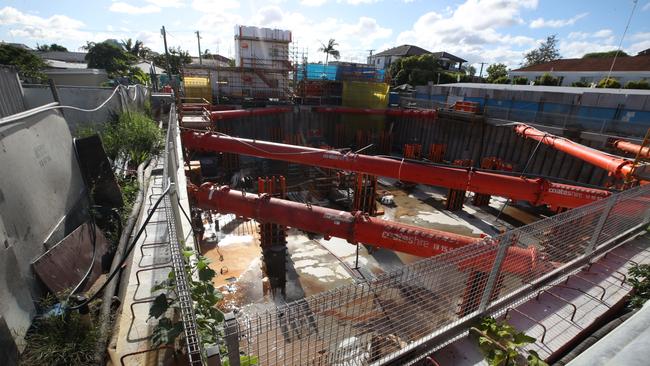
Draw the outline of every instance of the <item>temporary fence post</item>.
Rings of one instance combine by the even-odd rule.
[[[612,209],[618,200],[618,194],[614,194],[609,198],[597,223],[593,234],[590,241],[585,249],[585,255],[588,255],[592,253],[597,244],[601,234],[604,226],[607,220]]]
[[[239,341],[237,321],[235,316],[233,312],[225,313],[225,337],[228,354],[229,366],[240,366],[240,362]]]
[[[512,232],[506,232],[501,238],[492,269],[490,273],[484,290],[481,299],[478,309],[481,313],[485,311],[492,296],[493,289],[497,281],[501,268],[503,262],[506,256],[507,250],[510,246],[510,242],[512,237]]]

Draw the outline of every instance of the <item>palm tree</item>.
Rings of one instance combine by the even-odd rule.
[[[143,42],[137,39],[134,43],[130,37],[129,39],[121,41],[121,45],[124,50],[129,53],[135,56],[140,56],[141,52],[144,47]]]
[[[326,61],[325,65],[329,64],[328,63],[328,59],[330,55],[336,59],[338,60],[340,57],[340,52],[334,48],[339,45],[334,39],[329,39],[327,45],[323,44],[322,45],[317,51],[326,53]]]

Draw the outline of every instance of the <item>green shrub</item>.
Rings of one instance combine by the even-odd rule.
[[[586,82],[580,81],[576,81],[571,84],[572,87],[590,87],[591,84]]]
[[[617,89],[621,87],[621,86],[620,82],[613,78],[603,78],[598,82],[597,87],[598,88],[615,88]]]
[[[554,77],[549,73],[544,73],[539,79],[537,83],[538,85],[553,86],[558,86],[559,84],[559,79],[555,77]]]
[[[512,80],[512,84],[517,85],[527,85],[528,83],[528,79],[524,77],[514,77]]]
[[[494,79],[493,83],[496,84],[508,84],[510,83],[510,79],[506,76],[501,76],[495,79]]]
[[[148,159],[151,155],[159,152],[162,146],[162,132],[156,123],[151,119],[142,113],[130,112],[125,112],[120,115],[116,123],[111,124],[101,132],[102,141],[108,156],[113,159],[117,158],[118,154],[123,151],[129,158],[133,164],[138,165]]]
[[[650,84],[645,80],[640,80],[638,81],[629,81],[625,86],[626,89],[650,89]]]

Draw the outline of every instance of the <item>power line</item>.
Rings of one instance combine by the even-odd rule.
[[[621,38],[613,60],[605,80],[606,86],[609,82],[609,80],[618,55],[621,49],[622,45],[622,43],[629,28],[629,26],[637,5],[638,4],[638,0],[633,0],[633,7],[624,30],[623,34]]]

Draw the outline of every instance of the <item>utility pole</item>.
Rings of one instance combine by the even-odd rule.
[[[198,46],[199,60],[199,64],[202,65],[202,57],[200,41],[200,35],[198,30],[194,33],[196,33]]]
[[[172,81],[172,77],[170,67],[170,62],[168,49],[167,44],[166,33],[164,25],[163,27],[162,25],[161,34],[163,37],[165,54],[167,63],[166,67],[168,76],[170,80],[170,86]]]
[[[375,49],[366,50],[369,52],[368,60],[367,58],[367,64],[370,64],[370,59],[372,56]]]
[[[479,63],[481,64],[480,72],[479,74],[479,78],[483,77],[482,76],[482,73],[484,65],[488,63],[483,62]]]

